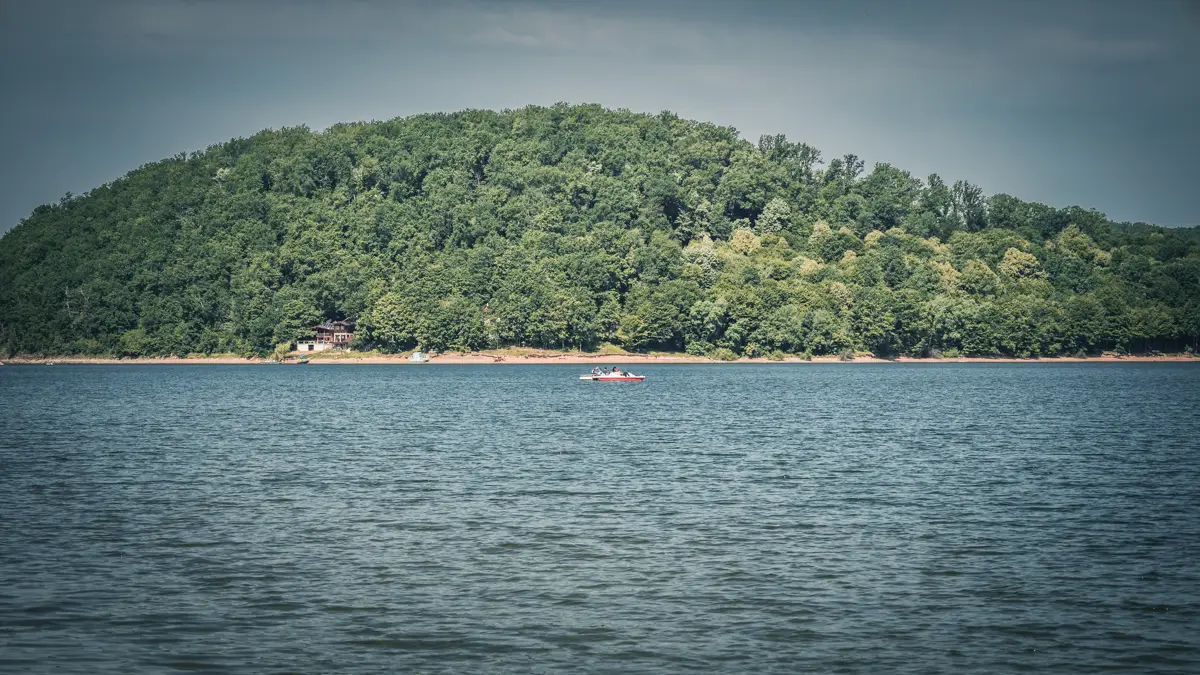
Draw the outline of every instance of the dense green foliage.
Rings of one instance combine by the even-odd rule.
[[[1045,355],[1115,349],[1135,351],[1193,349],[1200,334],[1200,230],[1111,223],[1100,213],[1075,207],[1058,209],[1001,194],[986,198],[974,184],[919,178],[885,163],[868,172],[853,154],[823,163],[817,150],[776,135],[750,144],[729,127],[589,106],[560,105],[500,112],[469,111],[336,126],[321,134],[300,128],[269,131],[139,168],[116,182],[37,210],[0,240],[0,353],[106,354],[263,353],[308,334],[323,319],[357,318],[360,343],[383,349],[476,349],[508,345],[590,349],[607,341],[634,350],[660,349],[719,355],[844,352]]]

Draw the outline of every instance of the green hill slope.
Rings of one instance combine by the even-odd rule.
[[[31,354],[156,354],[264,352],[302,336],[323,319],[356,318],[362,344],[393,351],[410,347],[474,349],[507,345],[591,348],[608,341],[636,350],[831,353],[853,348],[891,355],[955,350],[967,354],[1046,355],[1110,349],[1179,351],[1200,337],[1200,230],[1111,223],[1102,214],[1076,207],[1058,209],[1001,195],[987,198],[971,183],[918,178],[885,163],[867,171],[854,155],[821,162],[818,150],[767,136],[756,145],[739,138],[735,130],[674,117],[560,105],[500,112],[472,111],[336,126],[320,134],[301,128],[269,131],[139,168],[118,181],[37,210],[0,240],[0,352]]]

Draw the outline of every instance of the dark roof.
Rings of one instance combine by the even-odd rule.
[[[354,320],[345,320],[343,321],[327,321],[320,325],[312,327],[316,330],[328,330],[332,331],[337,330],[353,330],[356,324]]]

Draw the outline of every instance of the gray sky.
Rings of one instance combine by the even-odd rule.
[[[160,0],[0,0],[0,231],[7,230],[36,206],[117,178],[139,165],[272,127],[389,118],[424,112],[580,101],[649,112],[669,109],[682,116],[734,126],[752,141],[763,133],[783,133],[818,147],[827,159],[852,151],[871,164],[885,160],[923,177],[931,172],[1045,204],[1096,207],[1117,220],[1138,220],[1168,225],[1200,225],[1200,3],[1193,0],[1073,0],[790,2],[603,2],[462,0],[457,2]]]

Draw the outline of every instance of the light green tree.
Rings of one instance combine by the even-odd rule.
[[[760,243],[759,239],[752,230],[745,228],[740,228],[734,231],[730,241],[730,247],[736,252],[745,255],[752,252],[760,247]]]
[[[1000,272],[1011,279],[1040,278],[1045,276],[1035,255],[1010,247],[1005,252],[999,266]]]
[[[775,234],[787,228],[790,223],[791,210],[787,203],[778,196],[769,201],[757,221],[756,228],[759,235]]]

